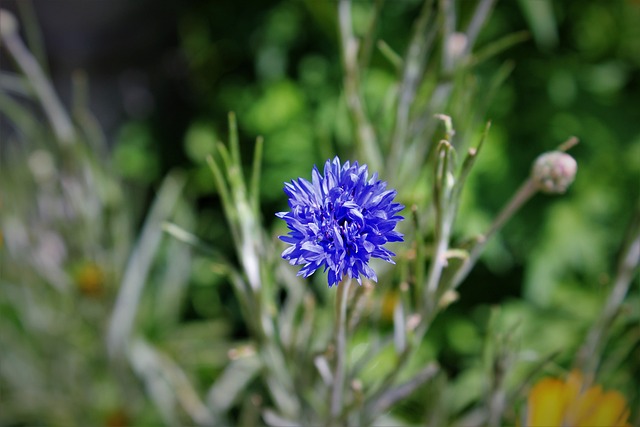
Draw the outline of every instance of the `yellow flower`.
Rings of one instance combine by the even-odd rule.
[[[564,381],[553,378],[543,378],[529,391],[525,427],[566,427],[632,427],[628,421],[630,413],[625,399],[622,394],[616,391],[605,391],[598,385],[588,387],[579,371],[573,370]]]
[[[80,266],[76,272],[75,277],[76,283],[79,289],[84,295],[89,296],[98,297],[102,295],[104,290],[105,280],[104,273],[98,265],[92,262],[87,262]]]

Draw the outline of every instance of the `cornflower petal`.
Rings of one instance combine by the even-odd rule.
[[[289,234],[279,238],[290,246],[282,252],[282,257],[294,265],[303,265],[298,274],[307,278],[319,268],[328,271],[328,287],[338,284],[345,275],[361,282],[361,276],[377,281],[376,273],[369,265],[371,258],[379,258],[391,263],[394,253],[384,248],[385,243],[403,241],[403,235],[395,230],[397,223],[405,218],[397,214],[405,207],[393,201],[397,193],[393,190],[386,190],[387,183],[379,180],[376,172],[370,178],[367,166],[349,162],[341,163],[339,157],[325,161],[322,175],[316,165],[311,172],[311,181],[300,178],[284,184],[284,192],[288,196],[289,212],[280,212],[275,215],[287,223]]]

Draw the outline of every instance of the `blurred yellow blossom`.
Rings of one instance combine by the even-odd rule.
[[[574,369],[564,381],[554,378],[544,378],[534,385],[529,394],[527,402],[527,409],[525,425],[529,427],[539,426],[552,427],[612,427],[616,426],[627,427],[631,426],[628,420],[630,414],[626,400],[622,394],[616,391],[604,391],[600,385],[588,386],[582,374]]]
[[[104,290],[105,279],[103,270],[96,264],[92,262],[87,262],[80,266],[76,272],[75,277],[76,283],[79,289],[84,295],[96,297],[101,296]]]

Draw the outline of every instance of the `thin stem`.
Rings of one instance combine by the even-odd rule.
[[[446,266],[446,262],[445,254],[448,249],[450,236],[455,214],[451,209],[451,188],[448,181],[450,158],[453,152],[452,146],[446,141],[441,141],[438,147],[438,156],[436,168],[436,175],[434,181],[434,195],[436,215],[435,228],[435,233],[437,241],[433,258],[427,277],[427,283],[425,289],[425,300],[423,306],[428,307],[435,303],[434,298],[437,292],[443,270]]]
[[[242,162],[240,156],[240,146],[238,134],[237,120],[234,112],[229,112],[228,116],[229,136],[229,147],[231,159],[231,164],[235,170],[237,168],[238,177],[242,177]],[[240,179],[238,181],[239,184],[244,186],[244,180]],[[231,168],[229,168],[229,173],[231,173]]]
[[[33,87],[52,126],[55,134],[57,138],[62,145],[69,145],[73,143],[75,139],[75,132],[72,124],[62,104],[56,95],[54,90],[36,59],[26,47],[18,34],[18,27],[14,17],[7,10],[0,10],[0,16],[5,28],[0,30],[0,37],[4,42],[7,48],[26,76]]]
[[[403,61],[402,57],[395,52],[384,40],[381,39],[377,41],[377,46],[382,55],[388,60],[395,69],[399,71],[403,65]]]
[[[413,286],[415,297],[419,307],[423,306],[422,302],[420,285],[424,284],[425,276],[425,263],[423,262],[426,256],[426,247],[425,238],[422,227],[420,225],[418,213],[418,207],[414,204],[412,207],[412,214],[415,230],[416,253],[415,274],[415,286]]]
[[[489,16],[495,2],[495,0],[481,0],[478,4],[466,32],[467,39],[466,52],[468,55],[471,51],[478,35],[486,20]]]
[[[404,66],[402,79],[399,90],[397,107],[393,134],[391,143],[388,167],[388,171],[392,172],[398,170],[401,156],[405,151],[411,107],[415,98],[418,86],[422,77],[426,61],[427,53],[435,37],[437,26],[433,25],[429,32],[428,29],[431,19],[432,0],[425,0],[419,16],[416,22],[411,41],[403,62]]]
[[[73,119],[77,122],[79,132],[87,136],[84,139],[100,158],[109,158],[109,147],[104,133],[97,119],[89,110],[89,87],[87,75],[83,70],[76,70],[72,75],[72,94],[73,98],[71,110]]]
[[[599,318],[590,331],[585,342],[578,355],[578,363],[584,372],[593,373],[595,372],[599,363],[599,349],[604,343],[606,339],[606,334],[619,312],[630,286],[632,280],[637,269],[640,264],[640,208],[636,213],[631,223],[629,233],[630,239],[622,251],[614,284],[608,299]]]
[[[568,140],[564,142],[557,147],[557,150],[560,151],[566,152],[567,151],[579,143],[579,139],[575,136],[571,136]]]
[[[381,13],[385,0],[375,0],[374,9],[372,17],[364,37],[359,59],[359,66],[361,70],[366,69],[369,63],[373,49],[376,30],[381,14]]]
[[[107,337],[108,350],[110,355],[119,357],[124,355],[128,341],[131,336],[143,291],[153,262],[154,256],[158,250],[163,236],[161,225],[173,211],[180,198],[185,181],[184,177],[174,174],[166,177],[148,214],[139,237],[127,264],[122,280],[108,328]]]
[[[227,219],[227,222],[230,228],[234,241],[239,241],[240,233],[237,227],[235,219],[234,212],[231,208],[233,206],[231,194],[223,175],[220,167],[212,155],[208,155],[206,160],[212,172],[218,193],[222,201],[223,210]]]
[[[452,281],[452,288],[459,286],[469,273],[477,261],[491,237],[504,226],[504,225],[538,190],[533,180],[530,178],[524,182],[516,193],[502,210],[491,225],[488,231],[484,233],[472,249],[469,255],[455,275]]]
[[[396,403],[412,394],[417,389],[428,381],[434,378],[440,369],[438,365],[432,362],[425,367],[409,380],[401,385],[387,390],[375,400],[370,405],[367,412],[369,417],[373,417],[377,414],[381,413],[389,409]]]
[[[488,401],[488,426],[493,427],[499,427],[507,403],[506,401],[507,395],[504,387],[504,383],[507,367],[507,361],[504,359],[508,356],[504,354],[499,354],[494,362],[494,371],[491,380],[491,389]]]
[[[44,47],[44,40],[32,0],[24,0],[16,3],[21,20],[23,24],[26,41],[28,47],[35,57],[45,73],[48,73],[46,61],[46,55]]]
[[[341,55],[344,71],[344,88],[347,106],[355,126],[357,134],[357,140],[362,153],[373,170],[380,170],[382,159],[378,146],[375,132],[366,114],[363,101],[360,92],[360,79],[358,61],[358,43],[353,34],[352,27],[351,0],[340,0],[338,4],[338,12],[341,47]]]
[[[516,400],[520,399],[524,392],[530,387],[533,382],[534,378],[536,378],[545,367],[548,364],[558,357],[561,351],[553,351],[537,361],[533,368],[529,370],[528,374],[524,378],[516,389],[511,391],[507,399],[507,404],[513,404]]]
[[[251,181],[251,195],[250,193],[252,208],[256,216],[259,216],[260,206],[260,189],[261,171],[261,167],[264,144],[264,138],[260,135],[256,140],[253,162]]]
[[[348,278],[338,285],[338,293],[336,303],[336,335],[335,339],[336,349],[336,365],[332,388],[331,399],[331,419],[335,422],[340,415],[343,404],[343,397],[344,385],[346,374],[345,364],[346,350],[346,317],[348,294],[352,279]]]
[[[478,50],[468,61],[468,66],[473,67],[481,63],[518,44],[530,39],[530,32],[523,30],[508,35]]]
[[[477,147],[469,149],[465,158],[463,161],[461,169],[457,180],[456,181],[454,189],[454,201],[458,202],[463,188],[481,149],[482,148],[487,137],[491,126],[491,121],[488,121],[483,132]]]
[[[531,176],[521,186],[515,194],[499,214],[491,225],[488,231],[481,236],[470,252],[468,257],[454,276],[451,282],[451,289],[457,288],[466,277],[477,261],[491,237],[504,226],[504,225],[529,199],[537,193],[538,189]],[[567,151],[578,143],[579,139],[574,136],[572,136],[557,147],[558,151]]]

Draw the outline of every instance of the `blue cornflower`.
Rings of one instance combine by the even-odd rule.
[[[368,263],[373,256],[394,264],[391,258],[395,254],[383,247],[388,242],[403,241],[403,235],[393,229],[403,217],[396,214],[403,209],[403,205],[393,202],[396,190],[386,190],[386,182],[378,180],[376,173],[368,180],[368,167],[355,162],[351,165],[347,160],[342,166],[337,156],[333,160],[326,160],[323,176],[314,165],[311,182],[301,178],[285,184],[284,190],[289,198],[290,212],[277,212],[276,216],[285,220],[290,231],[287,236],[280,236],[281,240],[292,245],[282,252],[282,257],[294,265],[305,265],[297,274],[307,278],[321,267],[328,271],[328,283],[330,287],[336,284],[346,275],[357,280],[361,284],[360,274],[377,282],[377,276]]]

